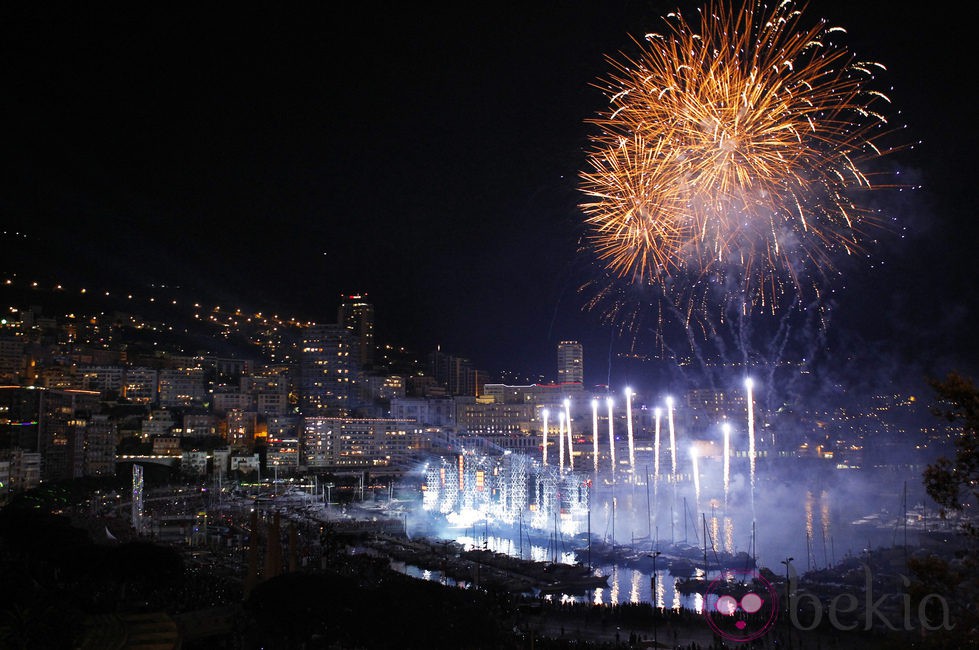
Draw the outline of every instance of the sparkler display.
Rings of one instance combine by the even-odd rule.
[[[677,459],[676,438],[674,424],[674,416],[673,411],[674,403],[673,398],[668,396],[666,399],[671,455],[671,480],[675,485],[677,478]]]
[[[727,413],[715,424],[697,425],[685,405],[667,394],[661,406],[652,407],[652,420],[643,417],[633,422],[636,393],[625,387],[626,432],[620,449],[616,443],[613,393],[606,394],[602,417],[608,416],[608,442],[599,422],[600,398],[591,398],[592,473],[585,467],[574,468],[572,421],[588,412],[584,400],[577,403],[579,411],[573,411],[570,397],[540,411],[544,436],[557,437],[555,449],[559,459],[546,461],[547,438],[539,457],[501,448],[489,454],[463,448],[428,466],[423,509],[444,515],[449,526],[471,526],[476,521],[528,524],[532,530],[562,531],[572,535],[591,528],[596,510],[605,513],[613,540],[616,535],[616,503],[624,507],[619,510],[620,527],[632,534],[640,527],[646,527],[651,538],[660,541],[658,523],[667,511],[672,519],[668,540],[675,540],[675,526],[691,516],[687,509],[687,496],[692,497],[692,513],[702,513],[709,508],[714,539],[723,538],[724,549],[734,552],[734,518],[747,514],[754,524],[754,478],[749,479],[757,449],[750,436],[732,437],[735,428]],[[631,439],[628,484],[646,486],[645,510],[635,488],[620,495],[618,450],[625,454],[626,435]],[[750,431],[754,430],[753,384],[749,379],[746,409]],[[635,474],[634,462],[646,460],[651,453],[652,473]],[[673,488],[667,497],[658,487],[663,476]],[[548,424],[557,404],[556,430],[552,436]],[[663,466],[667,434],[670,454],[669,465]],[[678,507],[678,495],[684,495],[683,507]],[[724,509],[720,514],[714,508],[722,502]],[[732,480],[743,475],[744,481]]]
[[[750,377],[745,379],[745,384],[747,395],[747,417],[749,444],[749,469],[752,511],[754,515],[754,498],[756,467],[756,452],[755,443],[754,416],[753,381]]]
[[[613,71],[596,85],[608,95],[609,106],[589,121],[597,127],[580,184],[588,229],[587,242],[612,279],[659,288],[672,303],[687,312],[707,309],[707,295],[712,287],[739,298],[744,312],[757,308],[774,312],[784,297],[797,295],[834,268],[834,255],[861,251],[863,236],[876,219],[876,213],[856,202],[853,191],[883,188],[868,169],[870,162],[891,152],[882,141],[891,130],[883,111],[890,99],[872,87],[874,76],[885,68],[878,63],[860,61],[836,41],[846,31],[822,21],[804,28],[801,12],[788,0],[769,8],[757,0],[737,9],[725,0],[715,0],[699,12],[700,21],[689,21],[678,13],[666,15],[664,31],[635,41],[639,53],[608,60]]]
[[[593,453],[593,458],[594,472],[597,474],[599,467],[599,463],[598,418],[598,399],[592,399],[592,431]]]
[[[615,446],[613,420],[613,401],[611,397],[607,397],[606,402],[608,410],[608,429],[610,458],[610,462],[613,484],[615,480],[616,463],[615,454]]]
[[[546,466],[548,464],[547,460],[548,440],[548,423],[549,413],[548,409],[543,409],[542,414],[542,464]]]
[[[563,475],[564,469],[564,455],[565,427],[564,429],[565,421],[565,411],[559,411],[559,435],[558,433],[559,441],[559,465],[560,471]]]
[[[574,470],[573,443],[573,439],[571,425],[572,421],[570,407],[570,399],[566,398],[564,401],[565,417],[567,428],[566,428],[568,452],[569,462],[569,466],[572,471]]]
[[[661,409],[657,406],[654,410],[655,423],[654,440],[654,499],[658,504],[658,490],[660,471],[660,440],[661,418]]]
[[[635,475],[635,450],[633,430],[632,411],[632,398],[634,394],[628,386],[625,390],[626,400],[626,420],[628,448],[630,473]]]

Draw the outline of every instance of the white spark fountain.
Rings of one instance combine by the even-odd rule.
[[[626,399],[626,418],[629,460],[630,473],[635,481],[635,455],[633,431],[632,412],[631,405],[633,393],[630,387],[626,387],[625,391]]]
[[[608,430],[610,449],[610,459],[613,484],[615,481],[616,460],[615,457],[615,445],[613,427],[613,401],[611,397],[607,397],[606,401],[608,409]]]
[[[657,406],[654,410],[655,423],[654,444],[654,503],[656,503],[658,508],[658,488],[660,469],[660,441],[661,419],[661,409]]]
[[[593,428],[592,432],[593,444],[593,459],[594,471],[597,475],[598,470],[599,460],[598,425],[598,399],[592,399],[592,420]]]
[[[565,415],[563,411],[560,411],[558,415],[559,425],[559,465],[560,473],[563,474],[564,470],[564,431]]]
[[[571,426],[572,420],[570,410],[570,399],[566,398],[564,401],[566,428],[569,465],[570,470],[574,471],[573,444],[572,430]]]
[[[548,423],[549,413],[548,409],[543,409],[542,412],[543,425],[542,430],[542,464],[546,466],[548,462],[547,458],[548,454]]]
[[[755,485],[756,457],[753,405],[753,380],[749,377],[745,379],[745,384],[747,392],[747,408],[749,448],[748,452],[749,458],[750,490],[750,495],[753,521],[755,517],[754,500]]]
[[[677,472],[677,453],[675,431],[674,425],[673,408],[674,403],[672,397],[667,397],[666,400],[668,411],[668,424],[670,441],[671,455],[671,467],[672,481],[676,484]]]

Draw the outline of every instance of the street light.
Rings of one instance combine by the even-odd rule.
[[[653,564],[652,581],[651,585],[652,589],[652,601],[653,609],[652,613],[653,617],[654,641],[654,647],[658,647],[658,639],[657,630],[658,632],[657,601],[657,574],[656,561],[657,557],[661,555],[661,551],[655,551],[649,555],[653,560]]]
[[[786,623],[788,627],[788,643],[790,649],[791,647],[791,627],[790,620],[791,622],[790,592],[790,578],[789,574],[790,564],[794,559],[793,557],[789,557],[780,562],[785,565],[786,569]]]

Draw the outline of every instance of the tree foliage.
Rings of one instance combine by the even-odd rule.
[[[972,380],[952,371],[942,380],[933,379],[928,382],[936,392],[938,404],[933,410],[936,415],[961,428],[954,440],[954,458],[943,457],[927,467],[924,473],[924,482],[927,493],[941,506],[943,515],[951,512],[967,514],[979,503],[979,391]],[[970,534],[979,536],[979,531],[974,524],[967,523],[963,526]]]

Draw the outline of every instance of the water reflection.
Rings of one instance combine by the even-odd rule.
[[[521,547],[510,538],[492,535],[476,537],[463,535],[455,537],[455,541],[464,546],[467,550],[474,549],[484,549],[514,557],[521,557],[537,562],[554,562],[564,564],[575,564],[578,560],[577,555],[569,548],[567,540],[559,540],[556,546],[552,543],[546,546],[536,544],[526,543]]]
[[[618,566],[613,566],[610,577],[610,584],[611,584],[609,596],[609,604],[615,605],[618,604],[619,598],[619,581],[620,579]]]
[[[656,573],[656,583],[655,606],[659,608],[664,607],[665,597],[665,584],[667,577],[667,573],[659,569]]]
[[[888,515],[880,512],[882,504],[890,504],[891,513],[900,511],[901,501],[880,488],[862,493],[859,500],[851,496],[855,491],[841,479],[839,487],[827,488],[823,479],[804,486],[787,481],[765,484],[765,507],[758,510],[759,518],[753,519],[744,481],[732,486],[731,497],[725,508],[715,497],[706,512],[695,512],[689,484],[685,484],[686,498],[670,499],[670,490],[652,490],[652,502],[645,486],[616,485],[613,502],[610,486],[593,494],[591,519],[588,524],[594,539],[630,545],[639,553],[663,550],[653,594],[653,581],[648,569],[635,569],[636,564],[615,566],[600,561],[594,568],[608,579],[608,587],[570,598],[582,603],[615,604],[622,602],[656,602],[657,606],[703,608],[703,596],[679,594],[669,570],[669,558],[685,541],[692,549],[682,556],[701,568],[705,553],[713,564],[717,555],[742,553],[758,558],[759,566],[777,566],[780,558],[795,557],[798,571],[834,564],[845,554],[859,554],[866,546],[893,545],[893,531],[874,524],[859,526],[852,523],[861,518],[886,523]],[[468,548],[481,548],[541,562],[587,563],[589,557],[580,540],[539,531],[528,537],[528,528],[521,527],[522,535],[490,521],[470,528],[468,534],[454,538]],[[706,482],[704,502],[708,502]],[[713,475],[704,472],[705,481]]]

